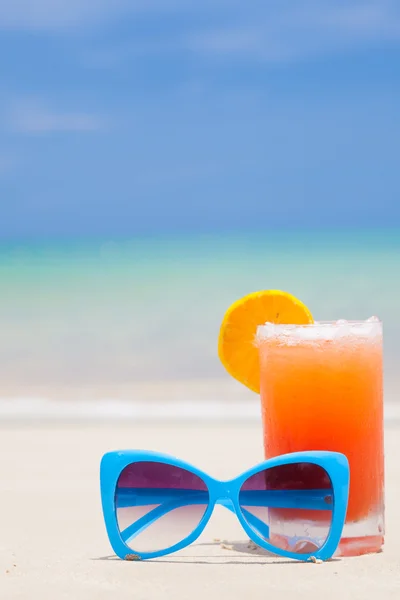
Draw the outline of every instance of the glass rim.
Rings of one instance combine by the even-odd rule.
[[[256,337],[261,336],[267,333],[276,332],[278,333],[285,332],[289,333],[301,329],[335,328],[339,328],[347,325],[351,327],[360,328],[371,326],[376,326],[382,329],[382,321],[379,317],[374,317],[374,320],[326,320],[316,321],[312,323],[298,324],[288,324],[268,322],[257,326]]]
[[[258,327],[265,327],[269,326],[278,327],[290,327],[294,328],[301,327],[313,327],[323,325],[323,326],[330,325],[328,326],[334,325],[339,326],[347,324],[355,325],[370,324],[378,324],[383,322],[379,317],[375,317],[376,320],[370,321],[368,319],[360,320],[341,319],[335,320],[324,320],[314,321],[313,323],[297,324],[288,323],[286,324],[282,323],[278,323],[268,322],[258,325]]]

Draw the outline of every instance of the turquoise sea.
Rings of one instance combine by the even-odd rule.
[[[220,323],[226,308],[240,296],[259,289],[277,288],[291,292],[307,304],[316,319],[363,319],[373,315],[381,317],[384,323],[385,349],[385,373],[392,395],[397,386],[400,351],[400,230],[328,230],[263,231],[214,234],[155,236],[120,239],[3,243],[0,248],[0,396],[34,395],[36,390],[88,386],[105,387],[167,381],[225,380],[227,376],[217,358],[217,338]]]

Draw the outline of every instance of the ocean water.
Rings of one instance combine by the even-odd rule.
[[[234,300],[252,291],[273,288],[289,291],[306,303],[317,320],[364,319],[377,314],[384,322],[385,379],[392,398],[396,399],[400,350],[399,340],[400,332],[400,230],[328,230],[279,232],[263,231],[222,234],[141,237],[129,239],[84,240],[1,244],[0,252],[0,396],[4,398],[57,397],[59,390],[97,389],[96,397],[102,399],[123,389],[125,394],[144,385],[154,385],[163,402],[162,383],[184,382],[188,390],[205,381],[232,384],[219,362],[217,354],[217,335],[224,311]]]

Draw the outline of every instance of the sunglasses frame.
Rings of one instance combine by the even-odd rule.
[[[146,450],[122,450],[108,452],[102,457],[100,468],[100,481],[102,508],[106,529],[111,546],[118,557],[127,560],[142,560],[155,558],[176,552],[191,544],[198,538],[205,528],[216,504],[226,501],[231,503],[235,513],[248,537],[257,545],[273,554],[297,560],[307,561],[312,558],[326,560],[332,557],[338,547],[346,517],[349,489],[349,465],[346,456],[340,453],[325,451],[311,451],[290,453],[266,460],[256,465],[235,478],[225,481],[217,480],[187,462],[165,454]],[[325,469],[332,483],[333,503],[329,506],[332,510],[332,521],[328,536],[321,548],[309,554],[294,553],[276,547],[262,539],[247,523],[239,503],[239,493],[244,482],[253,475],[266,469],[301,462],[313,464]],[[166,549],[147,553],[137,553],[123,541],[118,525],[115,502],[115,494],[119,477],[124,468],[135,462],[155,462],[178,467],[191,472],[201,478],[206,485],[209,493],[209,504],[199,523],[186,538]]]

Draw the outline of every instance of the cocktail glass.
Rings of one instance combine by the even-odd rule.
[[[348,556],[380,551],[384,542],[384,449],[383,426],[382,339],[382,324],[376,317],[360,322],[319,322],[308,325],[278,325],[268,323],[257,328],[261,375],[260,384],[265,457],[268,458],[290,452],[305,450],[329,450],[343,452],[350,462],[350,492],[346,522],[337,555]],[[292,511],[271,510],[269,517],[271,538],[278,537],[285,540],[289,549],[299,541],[298,530],[302,522],[302,538],[305,534],[310,543],[326,536],[326,527],[330,525],[324,522],[324,513],[316,511],[307,515],[307,524],[304,530],[304,516]]]

